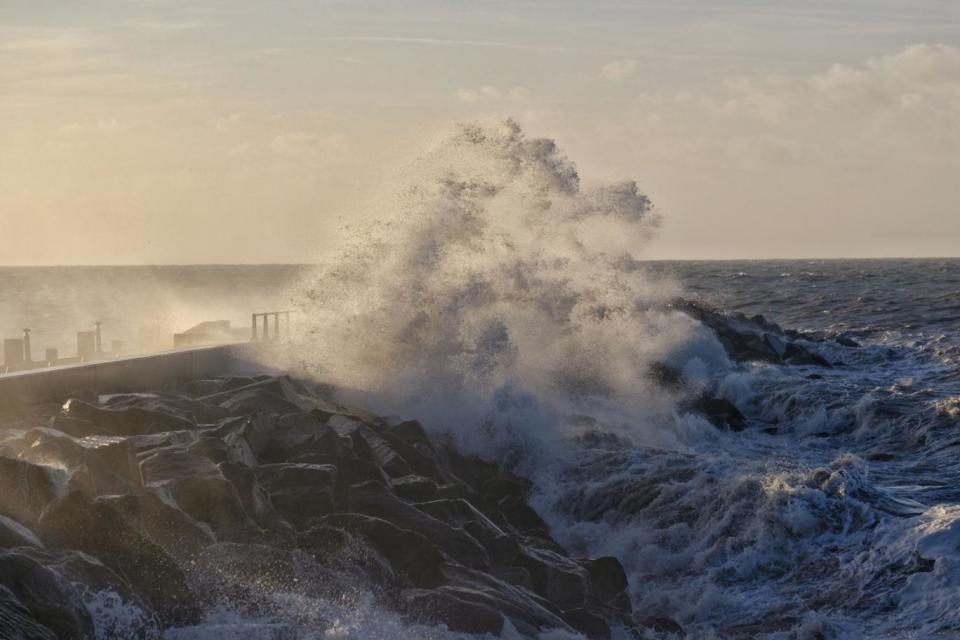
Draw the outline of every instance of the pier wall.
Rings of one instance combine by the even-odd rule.
[[[244,343],[190,349],[34,370],[0,376],[0,411],[12,410],[22,406],[59,400],[71,392],[89,390],[102,394],[142,391],[146,389],[160,390],[170,385],[205,376],[226,373],[250,366],[255,360],[257,345]]]

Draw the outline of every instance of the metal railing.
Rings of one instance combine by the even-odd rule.
[[[283,311],[276,311],[256,313],[251,314],[251,341],[258,342],[278,341],[284,336],[288,339],[292,336],[291,319],[291,314],[296,314],[296,311],[288,310]],[[284,319],[284,330],[281,332],[281,323],[280,321],[281,315]],[[273,317],[273,330],[272,335],[270,329],[270,318]],[[258,318],[263,318],[262,325],[258,325]]]

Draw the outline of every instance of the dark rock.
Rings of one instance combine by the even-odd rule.
[[[39,621],[60,640],[85,640],[93,637],[94,629],[93,622],[83,602],[82,595],[68,579],[37,561],[15,551],[0,551],[0,583],[7,593],[12,593],[21,606],[27,610],[34,621]],[[22,617],[22,609],[18,610],[14,604],[11,608]]]
[[[64,417],[80,420],[94,425],[96,431],[87,435],[111,435],[115,436],[152,434],[171,431],[195,429],[195,422],[164,412],[135,407],[115,409],[99,408],[81,401],[72,399],[65,403],[61,413]]]
[[[417,623],[434,625],[443,623],[450,631],[474,634],[491,634],[499,636],[504,626],[504,616],[494,608],[484,603],[464,599],[462,593],[452,589],[445,589],[432,591],[421,589],[407,589],[402,594],[402,607],[408,618]]]
[[[337,468],[331,465],[323,465],[300,463],[279,463],[260,466],[256,471],[257,479],[269,495],[273,505],[277,510],[301,520],[312,517],[321,517],[334,511],[334,490],[337,480]]]
[[[738,432],[744,430],[746,423],[745,417],[733,403],[724,398],[717,398],[702,396],[691,402],[691,409],[702,414],[715,426],[720,430]]]
[[[0,585],[0,637],[4,640],[58,640],[57,635],[48,627],[38,622],[31,611],[19,601],[13,592],[5,586]]]
[[[394,493],[405,500],[417,502],[422,502],[436,499],[438,496],[438,486],[434,481],[419,475],[410,475],[391,480],[391,487]]]
[[[1,515],[0,516],[0,549],[5,549],[26,546],[43,547],[42,543],[36,535],[28,528],[16,521]]]
[[[81,550],[97,558],[123,576],[136,591],[148,600],[166,625],[188,624],[197,620],[199,614],[194,596],[182,572],[173,559],[141,532],[128,525],[121,516],[111,507],[111,503],[97,499],[89,500],[74,491],[50,504],[43,512],[39,521],[38,532],[49,546]]]
[[[340,457],[354,457],[352,442],[324,424],[315,415],[298,413],[282,415],[279,419],[275,427],[270,433],[265,447],[257,455],[267,462],[286,462],[296,457],[313,454]]]
[[[578,608],[564,612],[563,619],[572,627],[577,631],[583,634],[590,640],[609,640],[611,637],[611,630],[609,624],[600,616],[595,613],[583,608]]]
[[[34,464],[28,461],[0,456],[0,513],[28,526],[34,526],[43,508],[56,497],[58,485],[66,484],[67,474],[51,467]]]
[[[363,537],[389,562],[394,572],[413,586],[429,588],[439,586],[441,579],[440,568],[446,558],[437,546],[421,534],[398,527],[392,523],[379,518],[353,513],[342,513],[328,516],[322,520],[322,524],[344,530]]]
[[[213,461],[201,455],[203,448],[199,442],[189,447],[170,447],[158,450],[141,461],[140,470],[144,486],[154,488],[170,496],[182,510],[193,518],[209,525],[219,538],[237,541],[245,539],[254,525],[245,511],[234,486],[223,474]]]
[[[686,634],[682,626],[671,618],[663,616],[635,616],[634,621],[638,626],[649,629],[662,634],[671,634],[685,638]]]
[[[454,527],[462,529],[484,546],[491,561],[497,565],[510,565],[519,553],[519,544],[468,502],[464,500],[438,500],[416,504],[416,507],[425,513]]]
[[[279,415],[294,413],[300,413],[301,409],[295,404],[266,389],[260,387],[250,389],[233,394],[219,403],[220,407],[227,411],[230,415],[239,416],[261,413],[268,413]]]
[[[411,530],[424,536],[457,561],[469,567],[482,568],[489,567],[489,560],[486,552],[480,544],[466,533],[428,515],[397,498],[384,486],[374,482],[366,482],[350,488],[348,500],[349,510],[387,520],[402,528]]]
[[[524,547],[517,558],[515,563],[530,572],[535,592],[565,610],[582,607],[586,600],[588,574],[586,570],[570,559],[551,550],[534,547]]]
[[[499,501],[498,506],[509,526],[523,535],[548,538],[550,534],[549,526],[526,502],[514,497],[509,496]]]
[[[484,605],[507,616],[519,633],[527,637],[536,637],[541,630],[571,630],[570,626],[562,620],[562,611],[553,603],[528,590],[511,585],[487,573],[467,568],[459,565],[447,564],[443,571],[446,583],[439,591],[456,594],[459,598]]]
[[[624,593],[628,587],[628,580],[623,567],[619,560],[613,557],[608,556],[584,561],[582,566],[586,569],[589,579],[589,592],[591,598],[605,604],[612,602]]]

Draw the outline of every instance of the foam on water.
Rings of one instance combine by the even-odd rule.
[[[651,276],[639,261],[657,223],[657,212],[633,182],[588,188],[552,141],[527,138],[514,122],[491,126],[465,125],[445,135],[397,178],[394,188],[352,232],[351,240],[300,289],[301,308],[312,324],[310,338],[297,348],[298,365],[319,377],[352,389],[378,410],[422,418],[431,429],[453,432],[460,445],[514,467],[537,482],[536,507],[548,518],[557,537],[576,553],[618,556],[630,573],[635,610],[641,615],[671,615],[694,637],[921,637],[960,628],[958,512],[960,465],[951,398],[960,393],[951,363],[956,357],[956,340],[893,331],[861,332],[864,349],[824,343],[809,344],[837,368],[731,364],[713,334],[666,303],[684,291],[671,277]],[[677,394],[657,385],[648,372],[659,361],[681,371],[689,394],[707,388],[735,402],[749,420],[745,433],[722,433],[698,416],[683,412]],[[761,296],[766,280],[737,268],[731,277],[760,303],[789,307],[777,285]],[[789,271],[774,265],[774,279],[821,283],[828,277],[814,268]],[[835,320],[843,323],[843,307],[827,299]]]

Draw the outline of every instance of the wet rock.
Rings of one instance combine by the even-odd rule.
[[[499,501],[498,505],[499,509],[509,526],[522,535],[548,538],[550,534],[549,526],[526,502],[515,497],[508,496]]]
[[[424,502],[438,498],[438,486],[434,481],[422,476],[412,474],[391,480],[391,488],[396,495],[405,500],[416,502]]]
[[[564,612],[563,619],[572,627],[577,631],[583,634],[590,640],[609,640],[611,637],[611,630],[609,625],[604,618],[597,614],[584,608],[578,608]]]
[[[529,546],[522,549],[516,560],[517,565],[530,572],[535,592],[565,610],[582,607],[586,601],[588,572],[576,563],[554,551]]]
[[[199,614],[194,595],[177,563],[160,547],[147,538],[142,532],[128,525],[117,511],[111,508],[111,502],[98,499],[89,500],[77,492],[72,492],[50,504],[41,515],[37,531],[48,546],[79,550],[92,555],[124,577],[130,585],[150,603],[164,622],[171,625],[192,623]]]
[[[471,601],[463,597],[463,593],[450,589],[432,591],[420,589],[407,589],[402,594],[402,607],[408,618],[417,623],[430,625],[445,624],[450,631],[474,634],[492,634],[499,637],[504,625],[504,616],[494,608],[482,602]]]
[[[213,461],[203,456],[204,449],[199,442],[189,447],[170,447],[158,450],[142,460],[140,464],[140,471],[144,486],[153,488],[167,495],[187,514],[194,519],[205,523],[220,537],[231,540],[243,540],[254,526],[244,509],[235,488]]]
[[[42,547],[43,545],[37,536],[28,528],[16,521],[4,516],[0,516],[0,549],[5,549],[24,546]]]
[[[61,416],[85,422],[94,426],[95,431],[84,435],[111,435],[115,436],[132,435],[141,435],[171,431],[195,429],[195,422],[165,412],[135,407],[114,409],[97,407],[79,400],[71,399],[62,407]],[[52,424],[56,429],[56,421]]]
[[[582,563],[587,572],[589,580],[589,590],[590,598],[604,604],[612,603],[626,593],[628,586],[628,580],[624,569],[619,560],[613,557],[608,556],[594,559],[587,560]],[[626,599],[627,605],[629,605],[629,599]]]
[[[489,567],[489,561],[486,551],[478,542],[466,533],[428,515],[395,497],[385,486],[372,482],[366,482],[350,488],[347,507],[352,511],[385,519],[404,529],[408,529],[424,536],[453,558],[468,567],[483,568]]]
[[[322,524],[351,532],[364,538],[389,562],[395,574],[408,581],[410,585],[420,587],[434,587],[439,585],[442,579],[440,568],[445,560],[445,556],[436,545],[422,535],[412,531],[399,528],[394,524],[383,519],[354,513],[342,513],[328,516],[322,520]]]
[[[14,593],[7,587],[0,585],[0,629],[4,640],[58,640],[57,635],[48,627],[38,622],[31,611],[21,603]]]
[[[690,406],[692,410],[702,414],[715,426],[720,430],[738,432],[744,430],[746,423],[746,418],[733,403],[726,399],[717,397],[701,396],[692,402]]]
[[[48,504],[57,496],[59,487],[66,485],[67,474],[60,470],[9,457],[0,457],[0,513],[28,526],[33,526],[44,508]]]
[[[633,619],[637,625],[644,628],[649,629],[661,634],[670,634],[680,637],[686,637],[685,631],[681,625],[669,617],[643,615],[645,616],[637,616]]]
[[[510,565],[519,553],[519,544],[468,502],[462,499],[455,500],[437,500],[414,505],[423,512],[456,528],[462,529],[484,547],[492,563],[496,565]]]
[[[301,521],[307,518],[324,516],[334,511],[334,490],[337,480],[337,468],[331,465],[326,465],[299,463],[278,463],[260,466],[256,471],[257,479],[269,495],[271,502],[276,509]]]
[[[242,416],[257,413],[267,413],[279,415],[301,412],[301,408],[267,389],[257,387],[234,394],[220,402],[219,406],[231,415]]]
[[[55,637],[64,640],[85,640],[93,637],[94,629],[91,617],[85,606],[80,592],[68,579],[37,561],[17,551],[0,551],[0,583],[5,589],[2,595],[15,594],[15,602],[8,598],[4,598],[15,615],[24,616],[23,608],[27,610],[34,624],[27,626],[37,626],[36,621],[43,621],[39,634],[45,626]],[[23,609],[16,607],[18,602]]]
[[[351,439],[341,436],[315,416],[310,414],[297,413],[283,415],[269,434],[266,444],[258,455],[265,462],[285,462],[299,456],[312,455],[322,455],[340,457],[354,457]]]

